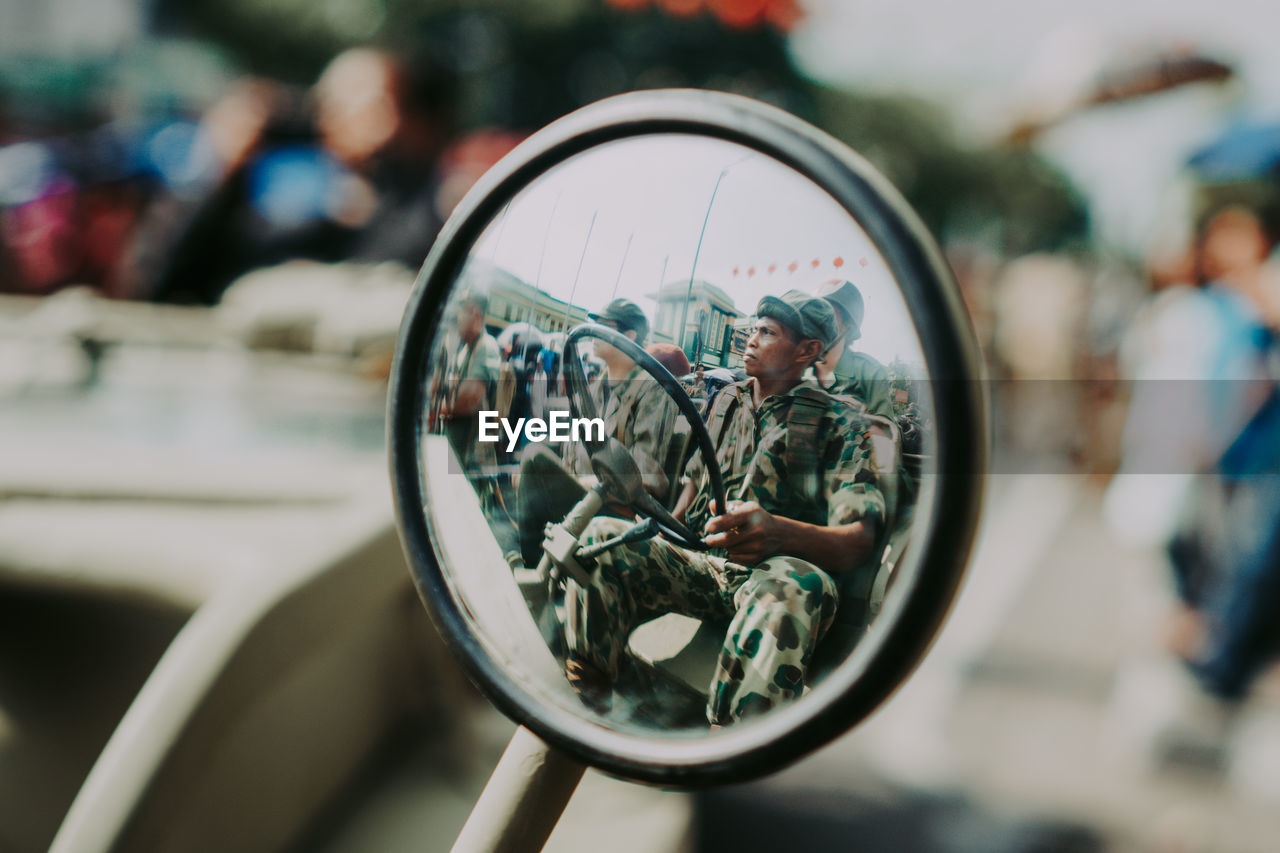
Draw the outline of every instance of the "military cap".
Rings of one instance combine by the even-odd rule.
[[[588,317],[594,321],[604,320],[615,323],[621,332],[636,331],[636,342],[642,344],[647,335],[649,324],[648,320],[642,309],[635,302],[622,298],[618,298],[611,301],[601,313],[589,313]]]
[[[846,344],[860,338],[860,328],[865,311],[863,298],[858,288],[850,281],[836,279],[827,282],[820,286],[816,295],[827,300],[843,312],[846,323]]]
[[[780,297],[764,296],[758,304],[755,312],[758,317],[769,317],[777,320],[790,328],[802,339],[818,339],[826,350],[838,335],[833,306],[824,299],[811,296],[798,290],[790,290]]]

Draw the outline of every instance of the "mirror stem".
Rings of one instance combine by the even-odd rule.
[[[541,850],[567,805],[585,770],[585,766],[547,745],[523,726],[517,729],[461,831],[452,849],[454,853],[522,853]]]

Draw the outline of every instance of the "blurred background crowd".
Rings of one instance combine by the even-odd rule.
[[[740,93],[783,107],[846,142],[886,174],[938,238],[954,271],[984,350],[994,435],[991,501],[971,580],[934,663],[881,713],[879,747],[852,746],[840,761],[902,785],[897,799],[828,768],[832,807],[772,799],[801,785],[795,776],[703,796],[696,814],[705,850],[752,840],[730,816],[766,801],[781,815],[903,849],[1268,850],[1280,839],[1280,826],[1265,816],[1280,799],[1280,682],[1272,671],[1280,614],[1280,426],[1275,338],[1280,312],[1280,54],[1273,47],[1280,14],[1265,3],[1048,3],[888,3],[829,0],[151,0],[0,0],[0,310],[6,458],[64,414],[47,400],[66,356],[39,335],[72,341],[75,387],[91,387],[103,362],[133,339],[183,344],[218,335],[191,321],[195,311],[254,350],[329,355],[376,390],[354,394],[333,442],[380,454],[381,389],[404,300],[442,222],[480,175],[531,131],[580,106],[634,88],[699,87]],[[128,424],[143,433],[172,414],[152,412]],[[323,426],[283,432],[312,442]],[[1114,772],[1115,756],[1134,755],[1125,775]]]

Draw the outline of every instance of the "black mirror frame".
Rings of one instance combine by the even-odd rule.
[[[418,277],[399,334],[388,393],[389,464],[402,543],[420,596],[438,629],[471,678],[500,711],[568,755],[611,774],[646,783],[690,787],[741,781],[774,771],[838,737],[886,700],[918,664],[938,631],[962,580],[980,509],[987,447],[981,363],[972,330],[952,275],[932,237],[905,200],[873,167],[843,144],[781,110],[738,96],[695,89],[626,93],[583,108],[537,132],[491,169],[460,203],[443,228]],[[573,156],[604,143],[654,134],[688,134],[721,139],[751,148],[799,172],[829,193],[867,233],[899,285],[920,338],[930,376],[936,432],[936,471],[925,531],[915,530],[894,594],[852,655],[803,699],[754,720],[698,737],[641,735],[609,728],[534,697],[487,655],[455,600],[433,548],[422,475],[421,434],[425,404],[424,377],[446,302],[475,242],[511,199],[546,171]]]

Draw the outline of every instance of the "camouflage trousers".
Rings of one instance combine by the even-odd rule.
[[[723,724],[767,710],[800,695],[813,650],[832,623],[838,603],[838,586],[824,571],[798,558],[777,555],[752,568],[710,554],[690,551],[658,538],[616,547],[596,557],[591,587],[584,589],[569,581],[569,595],[576,599],[565,628],[569,655],[592,664],[612,677],[616,677],[632,630],[650,619],[672,612],[729,625],[709,688],[708,721]],[[619,519],[595,518],[580,538],[583,546],[603,541],[622,533],[632,523]]]

